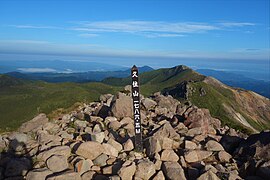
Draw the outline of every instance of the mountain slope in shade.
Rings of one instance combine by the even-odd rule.
[[[177,67],[160,69],[144,73],[140,75],[141,92],[145,95],[150,95],[155,92],[160,91],[165,94],[169,94],[176,98],[180,99],[183,101],[190,101],[197,106],[209,109],[212,115],[213,116],[219,118],[223,123],[244,131],[255,132],[264,129],[270,128],[270,103],[269,99],[250,91],[237,88],[233,88],[225,85],[219,81],[211,77],[204,76],[185,66],[175,66]],[[130,78],[108,78],[103,81],[104,83],[119,86],[128,85],[130,82]]]
[[[15,86],[21,85],[25,83],[24,80],[19,79],[11,77],[6,75],[1,75],[0,73],[0,88]]]

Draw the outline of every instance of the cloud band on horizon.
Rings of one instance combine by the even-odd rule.
[[[190,58],[229,59],[250,59],[265,60],[269,59],[270,49],[261,49],[251,50],[248,48],[237,49],[233,49],[229,51],[221,51],[217,52],[213,51],[198,51],[194,50],[172,51],[153,51],[125,50],[119,50],[105,47],[94,44],[62,44],[50,42],[43,41],[23,40],[0,40],[0,54],[16,54],[50,56],[62,56],[85,57],[109,57],[113,58],[117,57],[138,58],[170,58],[174,59],[181,58]]]

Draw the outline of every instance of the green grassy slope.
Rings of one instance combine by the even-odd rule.
[[[199,81],[203,80],[205,76],[201,75],[190,69],[185,66],[177,66],[173,68],[164,68],[140,74],[141,93],[146,96],[148,96],[155,92],[160,91],[161,91],[165,88],[172,87],[184,81]],[[102,81],[102,82],[106,84],[117,86],[123,86],[127,85],[131,83],[131,79],[129,78],[108,78]]]
[[[225,110],[223,104],[225,104],[231,107],[242,115],[252,127],[260,131],[265,129],[269,129],[270,128],[269,123],[263,124],[252,119],[247,116],[245,110],[244,112],[245,107],[241,107],[241,103],[240,105],[235,99],[233,93],[228,89],[212,86],[206,83],[202,82],[194,82],[196,83],[191,83],[191,87],[192,85],[196,90],[190,97],[191,102],[195,104],[199,107],[206,108],[211,112],[212,116],[221,119],[222,123],[234,128],[237,129],[241,130],[248,133],[252,132],[249,128],[245,128],[238,122],[231,118],[229,114]],[[202,88],[207,92],[205,96],[200,96],[199,89]]]
[[[249,133],[252,132],[248,129],[243,127],[240,123],[236,122],[231,118],[229,117],[222,104],[226,104],[232,106],[236,106],[233,99],[233,95],[231,91],[226,89],[219,89],[203,82],[198,82],[190,84],[195,90],[195,92],[190,95],[189,100],[196,105],[201,108],[205,108],[209,109],[210,112],[213,117],[220,119],[223,125],[227,125],[230,127]],[[202,96],[200,96],[200,92],[198,91],[201,87],[202,88],[206,91],[206,95]]]
[[[26,82],[18,84],[3,86],[0,89],[0,131],[8,131],[13,130],[20,126],[24,122],[32,118],[39,113],[43,112],[47,114],[58,108],[67,108],[71,106],[77,102],[90,102],[98,99],[101,94],[108,93],[114,93],[121,89],[118,87],[114,87],[100,83],[87,83],[83,84],[71,83],[59,83],[57,84],[41,82]],[[18,79],[13,78],[8,80],[16,82]],[[2,78],[0,77],[0,83]]]
[[[270,127],[268,124],[263,124],[252,119],[246,116],[245,107],[235,100],[233,92],[229,89],[208,84],[204,82],[205,76],[201,75],[198,73],[184,66],[178,66],[173,68],[166,68],[144,73],[140,75],[141,91],[142,95],[148,96],[157,91],[168,92],[167,90],[171,90],[171,92],[176,92],[181,91],[181,87],[178,86],[181,82],[186,81],[195,91],[189,97],[189,99],[192,103],[201,108],[205,108],[209,109],[212,116],[220,119],[222,123],[245,132],[251,132],[251,130],[245,127],[233,118],[228,113],[222,104],[225,104],[241,114],[247,121],[253,127],[258,130],[269,129]],[[130,78],[110,78],[105,80],[102,82],[109,84],[117,86],[121,86],[126,85],[130,83]],[[206,96],[200,96],[199,88],[203,88],[206,92]],[[180,99],[178,100],[183,100],[175,93],[174,97]]]

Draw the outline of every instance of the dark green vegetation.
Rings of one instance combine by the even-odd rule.
[[[141,93],[146,96],[148,96],[155,92],[160,91],[161,91],[166,88],[174,86],[184,81],[199,81],[203,80],[205,76],[201,75],[190,69],[185,66],[176,66],[178,67],[170,68],[166,68],[160,69],[153,71],[147,72],[140,75]],[[130,84],[130,78],[108,78],[102,81],[103,83],[115,86],[124,86]]]
[[[12,86],[21,85],[24,83],[24,80],[22,80],[10,77],[11,76],[1,75],[0,73],[0,88],[8,87]]]
[[[52,83],[48,83],[40,81],[25,81],[18,79],[12,78],[5,75],[1,75],[0,78],[0,124],[1,122],[0,131],[6,131],[13,130],[25,121],[29,120],[39,113],[43,112],[47,114],[59,108],[67,108],[71,106],[77,102],[89,102],[97,100],[101,94],[108,93],[114,93],[121,88],[114,87],[100,83],[84,83],[80,84],[72,83],[60,83],[56,84]]]

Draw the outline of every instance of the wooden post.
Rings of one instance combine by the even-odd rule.
[[[134,65],[131,70],[132,84],[132,90],[133,108],[134,119],[135,137],[135,150],[139,152],[142,152],[143,150],[141,127],[141,123],[140,106],[140,101],[139,84],[139,79],[138,68]]]

